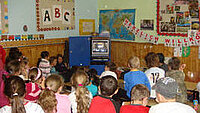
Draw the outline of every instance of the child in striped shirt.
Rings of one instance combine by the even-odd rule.
[[[50,75],[51,65],[50,67],[49,56],[49,52],[47,51],[43,51],[41,54],[41,58],[39,59],[37,65],[38,63],[38,67],[42,70],[42,75],[46,78]]]

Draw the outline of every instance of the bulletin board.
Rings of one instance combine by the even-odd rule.
[[[135,39],[135,35],[131,32],[128,31],[127,28],[122,25],[123,21],[127,18],[131,23],[135,25],[135,9],[117,9],[113,10],[100,10],[99,23],[99,32],[101,33],[103,31],[109,31],[110,33],[110,37],[111,39],[124,40],[130,40],[134,41]]]
[[[71,30],[75,29],[75,4],[74,0],[36,0],[36,9],[37,31],[44,31],[61,30]]]
[[[0,0],[0,34],[7,34],[8,32],[8,5],[6,4],[8,4],[7,0]]]
[[[188,30],[199,30],[199,15],[198,0],[157,0],[157,31],[158,35],[177,36],[187,37],[187,34]]]

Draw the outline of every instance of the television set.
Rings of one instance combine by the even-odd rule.
[[[91,50],[92,56],[96,56],[99,57],[97,56],[101,57],[105,57],[103,56],[108,57],[109,55],[109,40],[92,40],[92,46]]]

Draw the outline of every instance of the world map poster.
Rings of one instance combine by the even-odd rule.
[[[130,40],[134,41],[135,39],[135,35],[127,30],[127,28],[126,28],[122,25],[124,20],[127,18],[131,23],[135,25],[135,9],[125,9],[119,10],[115,9],[117,10],[100,10],[99,23],[99,32],[101,33],[103,31],[109,31],[110,33],[110,37],[111,39],[124,40]]]

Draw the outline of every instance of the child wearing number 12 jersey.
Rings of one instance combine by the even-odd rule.
[[[155,85],[155,84],[159,78],[161,78],[165,77],[165,71],[163,69],[159,68],[158,69],[159,63],[159,57],[156,53],[152,52],[151,52],[149,53],[145,56],[145,58],[146,64],[149,69],[145,71],[145,73],[149,80],[151,87],[154,85]],[[151,94],[150,97],[152,98],[156,98],[156,95],[155,90],[151,90]]]

